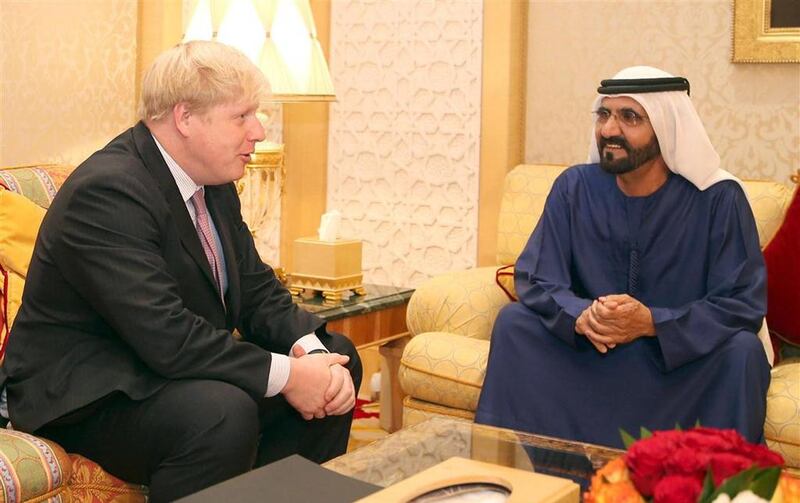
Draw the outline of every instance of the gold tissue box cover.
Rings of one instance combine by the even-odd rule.
[[[314,237],[305,237],[294,240],[294,270],[290,275],[290,290],[294,294],[298,294],[304,289],[308,289],[322,291],[326,298],[341,298],[341,291],[352,290],[359,294],[363,294],[361,265],[362,259],[362,242],[358,240],[350,240],[338,239],[332,242],[322,241]]]

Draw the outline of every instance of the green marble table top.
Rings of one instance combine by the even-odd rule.
[[[337,302],[333,302],[323,299],[322,294],[311,292],[304,293],[301,297],[292,297],[305,310],[315,313],[326,321],[330,321],[366,313],[406,303],[414,292],[413,288],[382,285],[364,284],[363,286],[366,291],[365,295],[352,295]]]

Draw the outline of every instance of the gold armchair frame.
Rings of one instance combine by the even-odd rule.
[[[785,28],[772,27],[770,23],[771,17],[772,0],[734,0],[733,17],[733,41],[732,62],[737,63],[800,63],[800,26]]]

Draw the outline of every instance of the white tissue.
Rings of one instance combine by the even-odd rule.
[[[323,214],[320,221],[320,225],[318,229],[319,240],[326,242],[334,242],[338,237],[341,220],[341,214],[337,209]]]

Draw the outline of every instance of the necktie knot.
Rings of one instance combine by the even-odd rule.
[[[204,197],[204,188],[201,187],[192,195],[191,200],[196,210],[198,216],[202,213],[206,218],[208,212]]]

